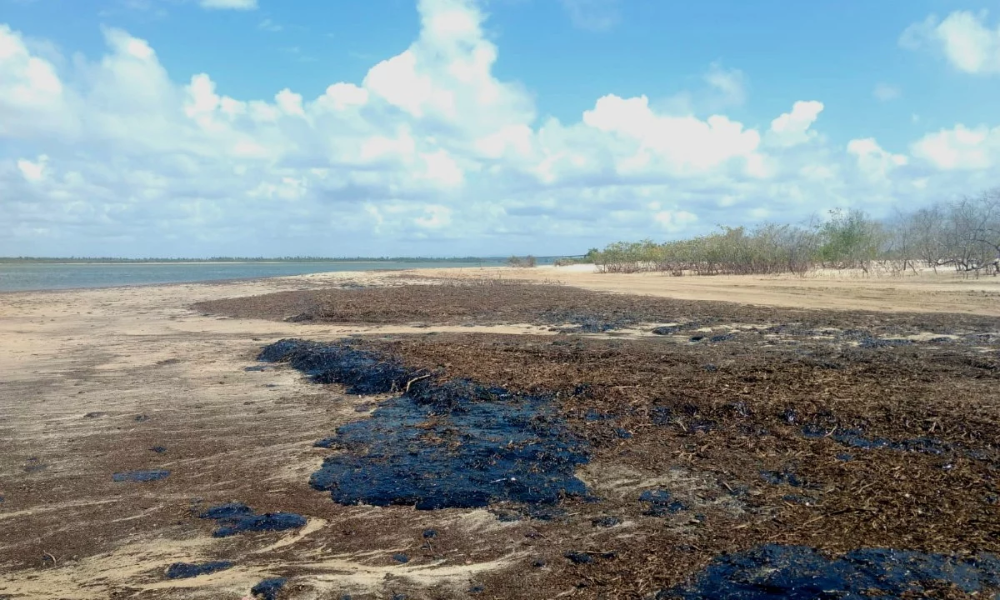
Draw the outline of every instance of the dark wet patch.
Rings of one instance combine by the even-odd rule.
[[[622,522],[620,518],[612,516],[602,516],[591,521],[592,525],[596,527],[610,528],[621,524]]]
[[[632,326],[637,324],[636,317],[629,315],[599,315],[570,313],[562,311],[546,311],[542,318],[550,323],[570,323],[574,327],[557,328],[557,331],[568,333],[603,333]]]
[[[244,368],[245,373],[246,372],[263,372],[267,370],[267,366],[249,366]]]
[[[851,552],[838,559],[828,559],[810,547],[767,545],[747,552],[720,557],[707,567],[691,584],[663,591],[656,595],[657,600],[725,598],[747,600],[758,600],[785,598],[801,600],[824,598],[882,598],[915,597],[939,591],[942,583],[969,595],[1000,588],[1000,561],[996,556],[985,554],[974,559],[887,549],[864,549]]]
[[[600,412],[590,408],[584,416],[584,420],[588,422],[597,422],[609,420],[613,420],[615,418],[611,415],[606,414]]]
[[[261,581],[251,589],[251,593],[254,597],[258,597],[262,600],[277,600],[279,593],[283,589],[287,582],[287,578],[272,578]]]
[[[910,340],[900,339],[882,339],[866,337],[859,340],[859,347],[871,349],[872,348],[886,348],[912,345],[914,343]]]
[[[805,506],[814,506],[818,501],[812,497],[795,494],[788,494],[782,497],[784,501]]]
[[[803,482],[799,476],[792,470],[786,467],[778,471],[761,471],[760,474],[765,481],[773,485],[788,485],[794,487],[799,487],[803,486]]]
[[[291,339],[285,339],[265,347],[259,356],[259,360],[270,362],[287,362],[294,368],[308,375],[317,383],[335,383],[345,385],[348,393],[362,395],[389,393],[404,390],[409,382],[418,375],[404,367],[397,361],[367,350],[359,349],[349,342],[327,344]]]
[[[672,424],[675,422],[673,411],[670,407],[658,406],[654,406],[650,411],[650,419],[655,425],[664,426]]]
[[[164,479],[170,475],[170,471],[163,469],[155,469],[151,470],[140,470],[136,471],[113,473],[112,480],[116,482],[149,482]]]
[[[259,515],[246,505],[239,503],[231,503],[211,508],[198,516],[204,519],[215,520],[219,527],[213,534],[214,537],[226,537],[244,532],[277,531],[300,528],[306,525],[307,519],[300,515],[292,513],[267,513]]]
[[[991,455],[981,450],[964,448],[957,444],[945,442],[934,438],[922,437],[895,441],[879,437],[869,436],[859,429],[827,429],[814,424],[804,426],[802,432],[805,437],[815,439],[826,437],[848,447],[863,450],[874,450],[885,449],[902,452],[911,452],[943,457],[956,455],[979,461],[992,461]],[[849,456],[853,458],[849,453],[837,456]]]
[[[166,579],[181,579],[192,578],[228,569],[235,565],[229,561],[215,561],[211,562],[197,564],[187,563],[174,563],[169,566],[165,574]]]
[[[423,510],[451,507],[473,508],[504,500],[529,505],[558,503],[565,495],[586,495],[585,484],[574,476],[575,467],[588,461],[585,443],[569,431],[546,397],[515,394],[502,388],[481,386],[466,380],[454,380],[439,384],[426,378],[413,382],[412,373],[399,363],[370,351],[354,348],[349,342],[329,344],[284,340],[265,348],[260,357],[267,360],[287,360],[296,368],[311,374],[318,381],[350,384],[354,392],[381,393],[413,385],[405,395],[385,401],[366,419],[339,427],[336,435],[319,442],[320,447],[337,447],[343,451],[326,459],[321,470],[311,476],[312,487],[328,492],[340,504],[411,505]]]
[[[41,472],[47,470],[49,465],[39,462],[38,459],[29,459],[27,464],[23,467],[23,471],[28,474],[36,473]]]
[[[611,559],[615,557],[615,552],[609,552],[599,553],[593,552],[568,552],[563,555],[571,562],[578,565],[585,565],[590,564],[599,559]]]
[[[679,326],[662,326],[652,329],[651,333],[664,336],[669,335],[673,335],[681,331],[682,328]]]
[[[649,504],[649,508],[642,514],[649,516],[662,517],[680,512],[689,508],[682,502],[673,499],[672,495],[668,490],[660,489],[658,490],[646,490],[640,496],[638,501]]]
[[[490,509],[491,513],[497,516],[498,520],[502,522],[515,522],[530,519],[542,521],[551,521],[560,519],[566,515],[565,510],[553,506],[524,504],[525,505],[516,505],[512,508],[494,508]]]

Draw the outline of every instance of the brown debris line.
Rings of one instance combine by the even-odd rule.
[[[918,313],[886,313],[855,311],[820,311],[756,306],[726,302],[693,301],[593,291],[555,284],[535,284],[509,280],[485,279],[456,281],[425,278],[428,285],[398,285],[356,288],[332,288],[283,292],[202,302],[194,305],[195,310],[241,318],[369,324],[401,324],[412,323],[493,325],[515,323],[562,325],[574,317],[589,317],[611,322],[624,320],[635,324],[694,320],[703,321],[753,323],[798,323],[811,327],[848,327],[858,329],[881,329],[904,328],[916,331],[928,330],[942,332],[957,328],[980,331],[996,329],[996,318],[964,314]]]
[[[743,550],[765,543],[800,544],[835,553],[868,546],[946,553],[1000,552],[1000,451],[1000,401],[996,358],[979,359],[977,368],[954,358],[972,349],[935,350],[910,348],[824,350],[843,368],[831,369],[793,348],[762,349],[758,344],[735,341],[712,346],[669,344],[659,339],[604,340],[595,338],[478,334],[390,336],[363,342],[418,367],[436,369],[441,378],[463,377],[520,390],[556,394],[561,411],[594,446],[594,464],[614,472],[642,473],[650,481],[667,478],[663,486],[691,508],[660,521],[644,515],[638,489],[619,497],[597,488],[601,503],[570,503],[575,524],[610,514],[642,524],[639,528],[609,528],[598,548],[592,535],[580,549],[572,544],[579,533],[557,521],[541,526],[563,551],[616,552],[616,558],[566,570],[558,577],[593,586],[584,596],[605,592],[631,598],[686,579],[718,554]],[[811,422],[863,428],[867,435],[897,441],[929,437],[983,453],[974,460],[960,451],[936,455],[902,450],[850,448],[829,438],[811,439],[802,435],[802,425]],[[790,470],[806,483],[803,487],[768,484],[760,472]],[[656,424],[655,411],[667,408],[673,418]],[[789,494],[812,498],[808,506],[788,500]],[[587,420],[588,413],[610,416],[609,420]],[[824,352],[819,342],[811,351]],[[691,477],[702,483],[691,488]]]

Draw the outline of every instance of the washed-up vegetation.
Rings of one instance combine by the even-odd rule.
[[[19,485],[5,489],[4,510],[25,512],[7,523],[0,557],[31,597],[36,579],[93,586],[93,596],[256,598],[584,598],[992,598],[1000,589],[997,556],[1000,551],[1000,403],[1000,337],[995,318],[976,315],[819,311],[665,299],[499,280],[474,280],[448,285],[432,278],[386,276],[340,287],[244,297],[199,305],[203,312],[301,322],[229,324],[192,340],[169,336],[138,369],[130,356],[114,394],[133,384],[142,406],[86,398],[108,386],[108,376],[88,362],[72,373],[88,386],[59,388],[47,398],[82,398],[69,419],[63,406],[46,422],[52,431],[71,428],[72,442],[13,448],[7,464]],[[170,477],[157,481],[116,483],[112,474],[170,468]],[[54,383],[47,381],[4,390],[31,400]],[[520,324],[503,329],[434,328],[433,324]],[[124,560],[143,570],[121,569]]]
[[[515,567],[477,576],[468,589],[489,597],[549,598],[568,588],[587,598],[815,597],[987,597],[996,590],[998,442],[995,384],[998,372],[995,321],[977,316],[805,311],[599,293],[557,285],[475,281],[458,284],[314,290],[229,300],[199,306],[216,313],[282,319],[300,309],[312,322],[529,323],[548,325],[548,335],[447,333],[366,336],[332,342],[280,341],[265,347],[261,359],[287,363],[317,383],[338,386],[367,408],[353,420],[324,431],[312,445],[328,453],[309,481],[338,507],[376,506],[384,531],[399,531],[392,505],[422,508],[420,530],[441,530],[449,512],[483,506],[503,526],[491,534],[461,538],[464,544],[525,550]],[[412,565],[433,558],[443,539],[416,532],[405,554],[395,544],[383,560]]]
[[[367,374],[384,392],[382,365],[407,367],[406,383],[369,415],[342,426],[319,446],[332,452],[310,482],[342,505],[413,505],[427,510],[487,506],[500,523],[523,523],[528,539],[539,538],[516,571],[485,576],[476,585],[494,597],[553,597],[555,590],[576,586],[581,597],[675,598],[860,597],[988,597],[997,590],[996,470],[998,462],[994,386],[998,365],[973,346],[943,348],[931,343],[862,347],[787,329],[781,334],[747,331],[717,346],[659,339],[619,340],[555,336],[453,334],[391,336],[326,343],[284,340],[265,348],[263,358],[286,360],[318,381],[357,385],[357,376]],[[543,565],[530,590],[514,580],[531,565]],[[392,557],[401,564],[421,559],[413,552]],[[321,362],[332,377],[315,378]],[[574,467],[588,488],[573,478]],[[586,447],[589,461],[576,453]]]
[[[802,274],[815,269],[857,269],[865,273],[881,272],[898,274],[921,267],[948,268],[970,275],[997,275],[1000,270],[1000,188],[974,197],[895,215],[892,219],[876,220],[860,210],[834,210],[825,221],[803,225],[767,223],[754,227],[722,227],[719,231],[690,239],[658,243],[651,240],[612,243],[602,251],[589,253],[588,258],[604,273],[626,273],[657,271],[677,275],[770,274],[785,273]]]

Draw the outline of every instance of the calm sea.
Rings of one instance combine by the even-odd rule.
[[[505,262],[499,258],[472,262],[430,261],[426,262],[353,261],[349,262],[243,262],[209,263],[100,263],[82,264],[60,263],[0,263],[0,292],[104,287],[243,279],[299,275],[319,272],[456,267],[496,266]]]

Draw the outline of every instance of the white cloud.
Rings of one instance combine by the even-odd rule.
[[[19,201],[0,203],[0,254],[236,254],[500,254],[512,252],[557,253],[617,240],[697,234],[719,223],[738,224],[768,218],[795,220],[829,207],[859,205],[872,211],[901,197],[912,203],[951,190],[971,191],[995,178],[1000,132],[986,125],[931,133],[900,154],[863,135],[846,146],[830,144],[817,128],[823,102],[788,100],[792,108],[762,128],[736,120],[722,109],[745,102],[748,79],[739,71],[709,64],[704,80],[716,102],[697,103],[700,111],[654,105],[647,97],[605,93],[575,119],[538,118],[533,95],[518,83],[499,79],[493,69],[500,52],[485,29],[485,12],[476,0],[420,0],[420,34],[405,50],[374,65],[360,81],[332,81],[320,95],[310,97],[275,80],[272,98],[240,98],[206,73],[168,73],[152,45],[120,29],[105,29],[103,56],[66,60],[33,51],[22,34],[0,24],[0,198]]]
[[[200,5],[204,8],[213,9],[253,10],[257,8],[257,0],[200,0]]]
[[[799,101],[794,104],[791,112],[782,114],[772,121],[767,140],[770,144],[781,147],[791,147],[806,143],[816,138],[817,134],[811,127],[816,121],[819,115],[824,109],[824,103],[817,101]]]
[[[713,63],[704,78],[711,88],[720,93],[724,102],[731,105],[741,105],[745,103],[747,95],[746,85],[746,78],[743,72],[737,69],[725,69],[718,63]]]
[[[858,168],[872,180],[885,180],[893,169],[904,166],[908,163],[907,157],[885,151],[873,138],[851,140],[848,144],[847,149],[848,153],[856,157]]]
[[[4,24],[0,24],[0,100],[0,137],[26,137],[43,133],[40,129],[47,129],[60,125],[44,120],[51,116],[61,122],[65,120],[65,94],[64,87],[52,63],[29,52],[22,36]]]
[[[439,205],[429,205],[424,210],[424,215],[416,218],[413,222],[420,227],[428,229],[439,229],[448,226],[451,222],[451,210],[447,207]]]
[[[685,230],[688,226],[692,225],[698,221],[697,215],[686,211],[659,211],[653,215],[654,220],[666,230],[670,232],[677,232]]]
[[[46,155],[40,155],[35,163],[26,159],[19,159],[16,164],[24,179],[30,182],[39,182],[45,177],[45,169],[48,158]]]
[[[915,143],[912,148],[913,155],[925,160],[937,168],[946,171],[974,171],[994,168],[1000,158],[1000,127],[991,129],[986,126],[970,128],[960,124],[955,127],[926,135]]]
[[[900,89],[896,86],[885,83],[878,83],[873,90],[873,96],[877,99],[883,102],[887,102],[898,98],[902,95]]]
[[[679,117],[655,114],[650,108],[646,96],[625,99],[614,95],[599,98],[594,108],[583,113],[583,123],[593,129],[609,135],[608,141],[616,144],[617,156],[615,162],[619,174],[627,175],[648,172],[671,172],[676,175],[694,174],[720,166],[732,159],[741,158],[746,159],[755,154],[760,142],[760,136],[756,131],[744,129],[743,125],[718,115],[702,120],[689,116]]]
[[[988,23],[989,14],[986,10],[976,13],[968,11],[954,11],[942,21],[932,15],[922,22],[911,25],[903,33],[900,39],[900,45],[911,50],[926,48],[942,53],[952,66],[965,73],[984,75],[1000,73],[1000,24],[992,25]]]

